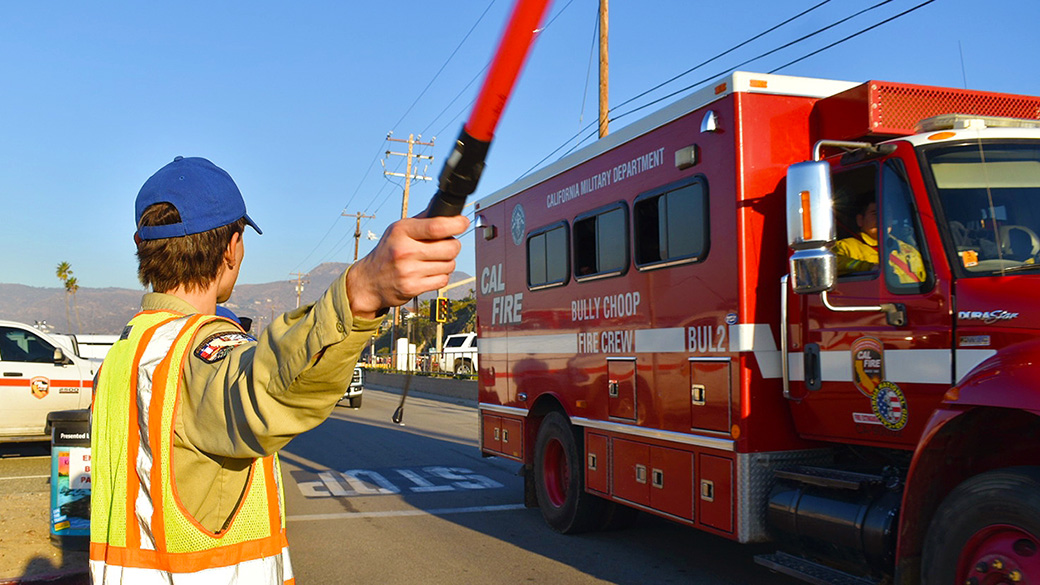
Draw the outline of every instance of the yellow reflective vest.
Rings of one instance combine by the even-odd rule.
[[[99,375],[92,424],[92,516],[89,560],[94,585],[116,583],[198,585],[223,584],[275,585],[294,582],[286,541],[281,478],[276,454],[253,460],[244,492],[227,524],[218,532],[212,532],[193,519],[178,496],[173,463],[174,422],[181,395],[182,368],[191,353],[193,340],[202,325],[219,318],[212,315],[186,315],[165,311],[144,311],[132,319],[125,333],[108,354]]]

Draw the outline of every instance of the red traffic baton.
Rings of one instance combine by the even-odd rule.
[[[439,177],[438,190],[432,198],[425,213],[426,217],[461,215],[468,196],[476,190],[496,127],[532,45],[540,24],[549,5],[549,0],[517,0],[475,104],[457,139],[454,149],[446,161]],[[400,402],[392,417],[394,423],[403,424],[403,408],[410,384],[410,375],[403,389]]]
[[[439,188],[432,198],[426,212],[426,217],[460,215],[468,196],[476,189],[496,127],[532,45],[539,26],[548,8],[549,0],[517,0],[475,104],[457,139],[454,149],[446,161],[439,178]]]

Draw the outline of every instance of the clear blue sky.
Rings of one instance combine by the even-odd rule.
[[[503,0],[286,3],[258,0],[219,2],[8,2],[0,27],[0,282],[52,287],[60,285],[54,274],[58,262],[69,261],[82,287],[137,287],[132,241],[134,196],[146,178],[176,155],[207,157],[230,172],[244,192],[249,212],[266,234],[248,234],[241,284],[285,280],[324,261],[352,261],[354,221],[340,212],[377,214],[362,227],[379,234],[401,213],[401,188],[382,177],[382,152],[403,147],[385,142],[385,135],[437,137],[429,174],[436,177],[477,91],[512,2]],[[1035,0],[940,0],[777,73],[857,81],[873,79],[1040,95],[1040,3]],[[557,0],[499,127],[476,198],[512,182],[596,118],[596,66],[588,77],[598,0]],[[616,105],[821,2],[817,0],[698,2],[687,0],[613,0],[610,7],[610,101]],[[849,0],[833,0],[804,17],[615,112],[619,113],[718,73],[875,4]],[[739,69],[767,72],[924,1],[892,0],[826,32]],[[421,209],[435,190],[434,182],[413,184],[411,213]],[[459,269],[473,273],[472,235],[467,235]],[[614,121],[612,130],[633,122],[653,108]],[[396,170],[405,159],[391,156],[385,164]],[[362,239],[362,255],[375,244]]]

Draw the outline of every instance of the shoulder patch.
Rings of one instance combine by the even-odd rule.
[[[241,332],[223,332],[212,335],[204,340],[193,352],[196,357],[208,363],[214,363],[225,358],[226,356],[234,347],[256,341],[253,337]]]

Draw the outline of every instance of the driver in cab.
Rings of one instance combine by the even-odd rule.
[[[856,223],[860,231],[857,235],[841,239],[836,242],[833,250],[837,256],[837,267],[839,276],[857,273],[868,273],[877,271],[879,261],[878,240],[878,211],[876,202],[872,200],[865,204],[856,215]],[[920,252],[912,245],[898,239],[889,232],[887,246],[889,252],[888,261],[892,271],[898,278],[901,283],[919,283],[924,281],[926,274]]]

